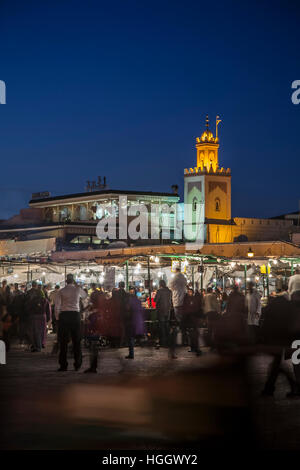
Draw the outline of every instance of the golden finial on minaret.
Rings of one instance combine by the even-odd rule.
[[[218,126],[221,121],[220,117],[218,114],[216,117],[216,136],[215,140],[218,141]]]
[[[207,113],[206,118],[206,128],[208,132],[209,129],[209,118]]]

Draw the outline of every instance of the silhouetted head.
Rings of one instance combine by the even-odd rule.
[[[136,291],[135,287],[131,286],[129,289],[129,294],[135,296],[136,295]]]
[[[73,274],[69,273],[68,275],[67,273],[66,282],[68,284],[73,284],[74,282],[74,278]]]

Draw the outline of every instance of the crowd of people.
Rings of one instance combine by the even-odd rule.
[[[299,269],[289,280],[289,284],[286,290],[282,289],[272,294],[266,307],[262,308],[260,296],[253,283],[249,282],[245,293],[236,285],[228,291],[210,287],[202,291],[189,284],[179,268],[167,286],[164,280],[159,280],[159,288],[148,295],[142,290],[131,286],[127,292],[124,283],[120,282],[118,288],[113,288],[111,292],[106,292],[99,286],[92,283],[89,290],[76,284],[72,274],[67,275],[65,287],[61,288],[57,285],[54,290],[33,281],[29,290],[16,284],[10,287],[4,279],[0,291],[0,313],[1,335],[9,351],[11,339],[15,337],[33,352],[38,352],[45,348],[47,333],[51,332],[57,335],[57,348],[59,352],[59,371],[67,370],[68,342],[72,341],[75,370],[79,370],[82,364],[82,336],[90,350],[90,367],[84,372],[91,373],[97,372],[99,353],[102,338],[106,338],[112,347],[128,346],[127,359],[133,359],[138,338],[150,336],[145,314],[149,308],[156,313],[151,322],[157,326],[150,330],[156,348],[168,348],[170,358],[176,359],[176,348],[179,343],[190,348],[197,356],[203,355],[200,347],[203,343],[211,349],[219,352],[234,351],[241,347],[262,344],[274,346],[271,352],[273,359],[267,381],[263,393],[270,396],[274,393],[276,380],[281,369],[283,360],[291,357],[291,345],[294,339],[300,339],[300,273]],[[294,378],[287,374],[291,387],[291,395],[300,396],[300,369],[294,364]]]

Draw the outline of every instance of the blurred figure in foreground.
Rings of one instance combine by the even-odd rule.
[[[170,289],[166,286],[166,282],[163,280],[159,280],[159,288],[155,297],[157,316],[159,327],[159,346],[167,347],[169,340],[169,328],[170,314],[172,306],[172,293]]]
[[[299,365],[294,366],[296,380],[284,365],[284,359],[290,358],[290,349],[293,339],[299,338],[299,325],[300,311],[299,305],[294,301],[289,301],[282,291],[278,291],[276,296],[270,297],[268,304],[265,308],[263,313],[262,334],[264,343],[270,346],[273,349],[272,360],[269,368],[268,377],[261,395],[266,396],[273,396],[277,379],[281,372],[285,375],[290,385],[290,390],[287,394],[287,398],[300,396],[300,386]]]

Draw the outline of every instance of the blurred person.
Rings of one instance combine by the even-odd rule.
[[[289,278],[288,287],[288,292],[290,296],[291,300],[296,300],[296,301],[300,300],[300,269],[297,267],[295,270],[295,274],[293,275]]]
[[[261,299],[260,295],[257,291],[252,280],[247,285],[247,290],[245,300],[246,309],[247,313],[249,335],[250,339],[253,343],[257,343],[259,336],[259,324],[261,313]]]
[[[220,302],[219,302],[216,294],[211,287],[207,287],[207,292],[204,298],[203,303],[203,311],[206,316],[207,320],[208,333],[207,338],[209,345],[213,347],[214,341],[214,330],[216,323],[220,318]]]
[[[50,302],[51,306],[52,318],[52,329],[53,333],[57,333],[57,322],[55,314],[55,306],[57,294],[60,288],[61,287],[57,284],[56,283],[54,290],[51,291],[49,295]]]
[[[142,301],[145,296],[144,288],[143,287],[139,287],[139,288],[136,295],[137,295],[138,298]]]
[[[238,285],[235,285],[228,297],[225,311],[215,326],[215,341],[218,347],[229,347],[246,344],[248,340],[248,334],[246,313],[245,300],[245,296],[241,293]]]
[[[91,285],[90,302],[92,304],[93,308],[97,308],[98,301],[99,299],[103,294],[97,287],[95,283],[92,283]]]
[[[154,300],[156,304],[157,317],[158,321],[159,335],[159,346],[166,347],[169,343],[169,326],[170,316],[172,305],[172,293],[170,289],[166,286],[166,282],[162,278],[159,282],[159,288],[157,292]]]
[[[225,292],[223,292],[221,296],[221,314],[225,313],[227,307],[228,297],[227,293]]]
[[[38,285],[36,281],[33,280],[31,289],[27,291],[25,298],[25,306],[26,312],[28,316],[30,324],[31,336],[31,344],[32,342],[31,351],[34,352],[40,352],[42,348],[44,340],[45,334],[46,323],[45,304],[45,297],[41,289]]]
[[[0,318],[4,316],[8,313],[8,308],[10,301],[10,289],[8,285],[7,284],[7,280],[3,280],[2,283],[0,290]]]
[[[185,296],[183,306],[183,316],[182,325],[183,329],[188,330],[190,339],[190,352],[195,352],[197,356],[201,356],[201,352],[199,348],[199,337],[198,333],[199,321],[201,313],[201,307],[199,303],[199,299],[194,293],[193,288],[188,288],[187,293]]]
[[[241,315],[245,320],[246,316],[246,307],[245,298],[244,294],[240,291],[239,285],[235,285],[229,295],[227,301],[226,309],[226,313],[232,315]]]
[[[126,309],[125,326],[125,332],[128,343],[129,353],[126,359],[134,359],[134,345],[136,336],[144,335],[145,331],[144,322],[144,311],[142,305],[140,301],[137,297],[135,288],[131,287],[129,291],[129,295],[127,301]]]
[[[59,361],[60,367],[57,371],[66,371],[68,367],[67,356],[67,349],[69,338],[70,336],[72,340],[74,359],[74,367],[76,371],[80,369],[82,363],[81,340],[81,327],[80,304],[80,299],[84,299],[87,297],[87,293],[79,286],[75,285],[73,274],[68,274],[66,280],[66,286],[58,291],[55,308],[59,323],[59,342],[60,348]]]
[[[172,327],[172,335],[171,337],[176,343],[175,334],[177,337],[178,327],[179,326],[181,330],[181,325],[183,314],[183,306],[184,298],[186,293],[187,283],[186,277],[182,274],[180,269],[178,266],[176,269],[176,273],[173,278],[170,282],[170,288],[172,292],[172,300],[174,311],[174,315]],[[173,357],[176,358],[174,351],[174,343],[171,349],[171,356],[175,356]],[[182,343],[185,343],[185,338],[183,333],[182,338]]]
[[[170,282],[170,288],[172,292],[172,300],[174,309],[175,317],[180,324],[182,318],[183,312],[183,306],[184,298],[186,293],[187,283],[186,277],[182,274],[180,269],[178,266],[176,269],[176,273],[173,278]]]
[[[44,334],[42,338],[42,348],[45,348],[46,346],[46,341],[48,329],[47,325],[48,325],[51,320],[52,316],[52,312],[50,300],[47,288],[45,286],[42,290],[44,294],[44,312],[46,320],[44,331]]]
[[[13,321],[17,326],[18,335],[20,343],[22,343],[24,336],[25,328],[24,321],[25,295],[23,291],[19,289],[18,283],[14,283],[14,289],[11,295],[10,309]]]
[[[124,332],[122,319],[121,314],[121,304],[118,291],[115,287],[112,291],[112,296],[107,302],[107,309],[109,318],[108,333],[112,346],[120,346],[120,342],[122,337],[124,336]]]
[[[273,396],[275,389],[277,379],[280,373],[285,374],[290,386],[290,390],[287,394],[288,397],[300,396],[300,387],[299,366],[294,367],[296,379],[291,375],[287,367],[284,367],[284,358],[288,358],[288,354],[285,353],[285,350],[289,350],[294,338],[299,338],[299,327],[294,330],[293,323],[293,316],[295,306],[298,311],[295,312],[297,316],[300,316],[300,310],[295,301],[291,301],[284,295],[284,291],[278,289],[276,295],[269,298],[268,305],[263,309],[262,324],[262,334],[263,342],[273,348],[272,360],[269,366],[268,376],[262,392],[262,396]]]
[[[93,310],[90,314],[87,319],[87,325],[86,338],[90,343],[90,351],[89,355],[90,367],[85,370],[84,373],[97,373],[98,362],[99,350],[100,344],[99,344],[101,333],[101,314],[99,310]]]
[[[118,288],[116,296],[117,296],[120,302],[121,319],[123,324],[124,337],[121,340],[122,344],[124,342],[126,338],[125,339],[126,333],[125,334],[126,328],[126,314],[128,306],[128,294],[125,289],[125,284],[123,281],[119,281]]]

